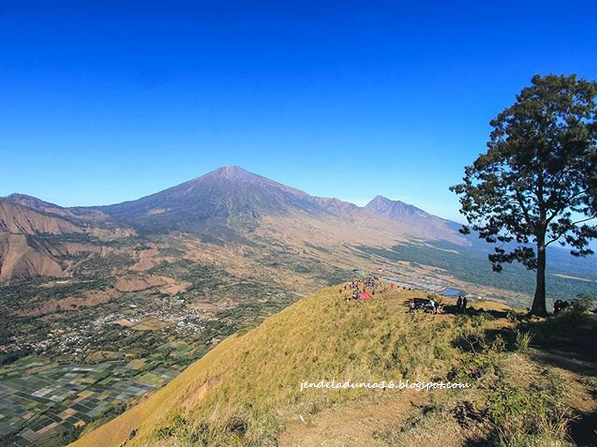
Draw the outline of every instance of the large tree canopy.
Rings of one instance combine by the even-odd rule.
[[[493,128],[487,150],[470,166],[466,167],[463,182],[450,189],[460,195],[461,212],[481,238],[496,246],[489,258],[495,271],[501,271],[503,263],[520,262],[528,268],[537,270],[537,284],[531,312],[540,315],[546,314],[545,272],[546,264],[546,248],[556,242],[569,247],[572,255],[583,256],[594,253],[589,246],[590,239],[597,237],[595,221],[597,206],[597,109],[595,101],[597,84],[572,76],[536,76],[532,77],[532,85],[522,90],[513,105],[504,110],[490,123]],[[471,231],[466,226],[464,232]]]

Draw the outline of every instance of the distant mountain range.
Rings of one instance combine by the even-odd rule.
[[[197,261],[208,256],[211,261],[246,269],[248,258],[254,267],[264,270],[268,265],[283,283],[307,275],[323,285],[326,271],[348,270],[361,265],[371,268],[391,262],[398,273],[417,278],[427,274],[425,269],[413,269],[413,261],[435,267],[435,277],[449,278],[452,262],[449,258],[439,260],[438,253],[471,257],[470,265],[463,265],[460,280],[475,278],[466,271],[489,266],[485,259],[489,246],[473,236],[465,237],[459,233],[460,224],[433,215],[412,205],[378,196],[362,207],[334,198],[316,197],[235,166],[221,168],[181,184],[136,200],[107,206],[67,208],[22,194],[13,194],[0,200],[0,281],[22,280],[39,276],[72,276],[92,265],[97,269],[110,263],[96,261],[99,255],[136,259],[148,243],[164,243],[184,259]],[[578,271],[579,261],[558,252],[552,258],[563,266],[566,274]],[[140,263],[144,266],[173,260],[167,257],[154,256]],[[411,246],[408,257],[396,257],[396,246]],[[581,270],[591,276],[592,264],[586,262]],[[110,275],[123,275],[126,271],[112,267]],[[409,261],[411,266],[396,264],[395,259]],[[495,289],[492,293],[497,296],[501,290]],[[137,272],[145,270],[136,264]]]
[[[346,242],[386,241],[393,243],[406,240],[445,240],[463,245],[466,241],[457,231],[457,224],[427,213],[411,205],[378,196],[363,208],[335,198],[313,197],[304,192],[247,171],[239,167],[231,166],[222,168],[176,186],[136,200],[108,206],[94,207],[64,207],[22,194],[13,194],[0,200],[0,280],[21,279],[46,275],[59,276],[66,268],[60,261],[60,253],[69,251],[59,236],[74,235],[94,237],[93,241],[78,239],[85,243],[77,248],[84,250],[86,245],[96,245],[118,236],[188,233],[210,240],[219,240],[223,243],[253,243],[251,236],[267,228],[270,236],[322,244],[329,241]]]
[[[402,202],[389,200],[378,196],[363,208],[335,198],[313,197],[304,192],[252,173],[236,166],[224,167],[179,185],[137,200],[98,208],[102,212],[120,222],[146,232],[153,233],[176,230],[189,232],[225,234],[231,231],[242,234],[256,229],[264,217],[281,217],[299,214],[310,218],[337,219],[352,223],[362,220],[373,220],[374,216],[399,223],[399,231],[406,235],[410,235],[451,240],[462,240],[455,229],[457,224],[441,219]]]

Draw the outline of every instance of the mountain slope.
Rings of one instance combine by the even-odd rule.
[[[62,268],[56,259],[43,244],[34,242],[35,236],[44,235],[79,234],[85,232],[81,227],[59,217],[40,213],[24,206],[0,199],[0,281],[21,280],[37,276],[61,276]]]
[[[14,193],[4,198],[5,200],[14,204],[18,204],[26,207],[33,210],[57,215],[66,216],[70,214],[67,209],[53,203],[47,202],[35,197],[24,194]]]
[[[38,246],[33,247],[29,244],[26,235],[3,233],[0,232],[0,281],[21,280],[27,279],[38,276],[60,276],[62,273],[62,268],[56,259],[46,250],[42,249]]]
[[[0,199],[0,232],[31,235],[40,234],[54,234],[77,233],[83,233],[84,231],[81,227],[59,217],[44,214],[18,204],[9,202],[8,200]]]
[[[14,231],[36,232],[33,228],[25,229],[31,219],[17,219],[19,212],[33,207],[34,216],[84,232],[98,243],[136,235],[134,227],[142,233],[134,240],[142,246],[148,239],[159,240],[178,251],[180,257],[193,262],[219,262],[221,267],[245,275],[255,272],[268,276],[273,275],[284,284],[295,284],[297,280],[316,285],[311,290],[329,283],[331,276],[338,280],[345,278],[340,272],[347,272],[355,268],[383,269],[406,281],[418,282],[428,276],[430,266],[435,268],[432,277],[422,282],[463,288],[477,294],[502,298],[506,293],[504,287],[494,288],[493,280],[468,284],[476,275],[456,276],[451,267],[431,261],[448,253],[470,261],[472,252],[475,256],[473,272],[477,272],[477,257],[484,267],[489,246],[472,235],[465,237],[458,233],[459,224],[432,215],[411,205],[377,196],[364,208],[333,198],[316,197],[237,167],[221,168],[174,187],[134,201],[102,207],[66,208],[28,196],[15,194],[3,201],[15,210],[4,214]],[[386,250],[399,245],[424,256],[405,257]],[[150,268],[164,261],[164,257],[157,256],[143,264]],[[566,267],[560,273],[568,275],[567,284],[578,269]],[[528,299],[526,284],[523,292],[517,287],[517,301]],[[557,280],[560,297],[566,289],[560,276]],[[137,259],[137,251],[127,253],[131,259]],[[75,274],[82,264],[77,263],[70,272]],[[42,233],[49,228],[39,227]],[[556,256],[552,265],[557,268]]]
[[[418,229],[432,239],[444,240],[457,243],[464,243],[464,238],[457,232],[461,225],[455,222],[440,218],[424,211],[412,205],[399,201],[393,201],[382,196],[378,195],[367,204],[365,208],[378,216],[383,217],[410,227]]]
[[[184,432],[203,420],[211,425],[209,429],[218,430],[234,417],[245,418],[250,427],[253,445],[272,446],[282,426],[265,416],[276,407],[296,406],[296,410],[307,416],[311,406],[325,405],[326,398],[313,392],[301,394],[299,385],[302,380],[317,381],[322,378],[354,379],[380,377],[382,373],[389,373],[381,363],[372,361],[378,355],[388,356],[385,344],[376,345],[370,341],[379,339],[389,327],[396,324],[390,319],[405,312],[402,304],[407,292],[396,292],[390,302],[380,300],[369,302],[367,306],[347,305],[334,288],[324,290],[293,305],[246,334],[233,336],[218,345],[164,388],[148,399],[99,429],[85,436],[72,446],[89,446],[104,447],[121,445],[135,429],[137,434],[127,443],[127,447],[172,445],[174,438],[183,443]],[[448,341],[439,337],[428,339],[428,343],[416,348],[418,358],[432,358],[435,346],[444,344]],[[423,327],[428,328],[432,321],[425,321],[419,327],[404,325],[395,336],[410,338],[416,333],[422,334]],[[404,359],[399,362],[405,369],[409,368],[407,359],[416,354],[408,346],[404,346]],[[233,436],[221,440],[218,445],[237,445]],[[171,425],[174,420],[179,420],[179,427]],[[183,419],[188,427],[180,426]],[[421,297],[422,293],[410,292]]]
[[[28,196],[14,194],[2,202],[13,211],[5,213],[12,231],[44,234],[49,232],[58,235],[75,232],[94,237],[98,243],[111,237],[134,236],[127,228],[138,228],[144,236],[160,238],[173,246],[180,246],[180,239],[195,240],[190,247],[187,243],[181,256],[194,261],[209,249],[209,257],[219,259],[226,258],[227,269],[237,266],[246,271],[248,261],[257,268],[264,265],[280,267],[276,275],[283,281],[295,281],[297,274],[315,279],[318,286],[323,285],[323,272],[341,269],[347,271],[362,263],[356,253],[346,246],[366,245],[387,246],[425,236],[417,230],[380,217],[358,206],[333,198],[315,197],[236,167],[225,167],[179,185],[135,201],[103,207],[79,208],[65,208]],[[13,222],[18,215],[18,211],[45,218],[55,224],[55,229],[42,227],[25,229],[23,225],[36,219],[24,219],[20,228]],[[232,259],[230,252],[238,251],[233,247],[251,247],[251,255]],[[88,218],[96,214],[105,218],[100,222]]]
[[[284,215],[292,209],[298,209],[312,213],[325,212],[325,207],[305,193],[249,172],[241,168],[232,166],[221,168],[197,178],[165,190],[137,200],[100,208],[105,212],[116,219],[136,225],[148,231],[155,232],[171,230],[198,231],[227,227],[240,231],[254,229],[263,215]]]
[[[11,203],[24,206],[32,210],[46,214],[49,214],[72,220],[84,222],[105,222],[109,217],[100,211],[83,207],[66,208],[50,202],[45,201],[35,197],[23,194],[13,193],[3,199]]]
[[[48,215],[67,219],[75,224],[93,222],[109,223],[110,219],[139,229],[146,233],[157,234],[175,231],[194,233],[247,242],[244,236],[255,231],[266,220],[270,224],[277,219],[289,219],[304,227],[317,226],[322,222],[341,227],[348,225],[358,233],[379,233],[383,233],[383,237],[402,240],[412,237],[419,239],[443,239],[462,244],[462,239],[453,228],[454,224],[401,202],[393,202],[378,196],[364,208],[335,198],[313,197],[306,193],[234,166],[220,168],[197,178],[137,200],[101,207],[88,207],[66,208],[26,195],[14,194],[4,199],[4,203],[9,203]]]
[[[290,227],[313,228],[322,233],[322,240],[339,240],[333,233],[342,233],[346,238],[344,242],[350,243],[355,237],[361,241],[366,233],[374,240],[405,240],[412,237],[422,239],[446,236],[453,241],[461,241],[454,231],[449,232],[441,219],[435,217],[429,221],[435,224],[427,229],[414,224],[412,220],[389,219],[387,215],[379,215],[367,209],[333,198],[313,197],[304,192],[249,172],[239,167],[232,166],[221,168],[197,178],[149,196],[134,201],[98,208],[118,221],[134,226],[147,233],[161,233],[175,231],[195,233],[247,242],[246,238],[263,226],[271,228],[277,226],[276,234],[269,232],[268,237],[287,237],[311,242],[305,232],[298,234],[287,233]],[[442,234],[432,234],[441,226]]]
[[[40,276],[62,276],[67,263],[73,266],[72,256],[83,253],[100,252],[99,246],[105,242],[128,236],[134,236],[134,232],[127,228],[121,228],[108,222],[100,222],[99,226],[87,218],[79,219],[68,210],[32,197],[20,195],[13,195],[6,199],[0,198],[0,281],[24,280]],[[63,266],[60,261],[60,257],[68,257],[69,261]],[[36,208],[30,208],[14,201],[23,202]],[[89,214],[83,213],[89,218]]]

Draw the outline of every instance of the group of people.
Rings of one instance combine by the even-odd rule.
[[[353,300],[365,300],[370,299],[377,293],[383,294],[396,286],[392,283],[388,284],[384,283],[376,276],[370,274],[360,279],[345,284],[339,289],[339,293],[343,295],[346,302]],[[409,301],[409,312],[414,312],[418,310],[423,310],[428,313],[439,314],[444,313],[444,304],[441,297],[434,298],[429,296],[426,298],[414,298]],[[458,314],[466,314],[468,303],[466,296],[460,294],[457,299],[456,304]],[[554,305],[554,313],[557,313],[566,303],[557,301]],[[559,306],[556,311],[556,305]]]
[[[562,311],[566,309],[570,306],[570,303],[566,301],[560,300],[559,299],[554,302],[553,307],[553,314],[555,315],[559,314]]]
[[[383,284],[377,276],[369,275],[359,281],[363,286],[365,292],[368,287],[371,291],[371,295],[375,295],[376,291],[379,293],[384,293],[388,291],[388,287],[384,282]],[[392,286],[393,288],[393,283]]]
[[[409,303],[409,312],[412,313],[418,310],[422,310],[427,313],[438,314],[444,313],[444,306],[443,302],[440,297],[436,300],[432,298],[422,299],[424,298],[412,298]]]
[[[460,295],[459,295],[456,303],[457,307],[457,313],[461,314],[465,314],[466,312],[468,302],[466,296]]]
[[[358,300],[369,299],[377,293],[383,294],[389,290],[388,286],[380,281],[376,276],[369,275],[359,280],[353,280],[350,284],[346,284],[340,289],[340,293],[344,293],[344,300],[348,303],[351,299]],[[390,287],[394,287],[392,283]],[[369,289],[370,293],[366,290]]]

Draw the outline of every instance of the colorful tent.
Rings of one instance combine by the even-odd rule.
[[[373,298],[371,296],[371,295],[366,292],[363,292],[361,295],[361,299],[365,300]]]

